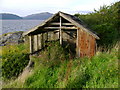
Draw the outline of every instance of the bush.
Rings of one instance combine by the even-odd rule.
[[[25,46],[22,44],[21,45],[7,46],[3,47],[2,50],[2,77],[5,79],[12,79],[10,78],[15,77],[19,75],[28,63],[29,61],[29,56],[26,52],[23,47]]]
[[[48,47],[43,51],[42,51],[38,54],[39,56],[38,57],[40,58],[35,57],[37,58],[33,58],[33,61],[36,61],[34,62],[39,61],[46,66],[47,64],[47,66],[50,65],[51,66],[58,65],[60,61],[69,59],[69,55],[70,56],[65,47],[64,49],[59,43],[60,42],[53,42],[51,43],[52,42],[48,43]]]
[[[14,87],[23,88],[118,88],[118,75],[119,77],[118,68],[118,62],[119,54],[118,56],[119,50],[118,52],[119,46],[119,44],[114,47],[110,52],[102,52],[104,53],[99,52],[93,57],[89,59],[90,58],[81,58],[69,60],[62,60],[61,55],[64,56],[64,55],[62,52],[57,55],[58,51],[61,46],[58,46],[53,47],[54,45],[54,44],[49,47],[51,50],[48,52],[52,55],[57,54],[54,56],[54,60],[52,57],[50,58],[47,57],[48,53],[47,53],[47,49],[44,51],[37,57],[36,56],[32,57],[32,60],[35,62],[34,67],[32,71],[32,74],[28,77],[26,79],[25,83],[23,83],[21,87],[19,84],[21,83],[19,81],[15,82],[15,80],[13,84],[9,84],[5,86],[7,87],[12,88]],[[53,50],[52,48],[54,48],[57,47],[59,48],[57,49],[57,48]],[[58,57],[59,56],[61,57]],[[19,86],[16,86],[17,85]]]
[[[120,2],[115,2],[117,3],[112,4],[109,6],[103,5],[105,6],[100,7],[100,9],[98,10],[96,10],[92,13],[84,15],[76,14],[74,15],[76,16],[83,20],[87,25],[90,29],[96,32],[100,38],[101,39],[97,41],[97,44],[100,46],[104,46],[106,48],[111,48],[115,46],[112,46],[118,42],[116,41],[119,41],[120,39],[119,21],[120,22],[119,16],[120,8],[119,10]]]
[[[34,72],[35,72],[32,76],[27,79],[25,83],[25,87],[34,88],[53,88],[57,86],[58,77],[59,75],[64,76],[66,69],[65,71],[66,67],[65,69],[66,65],[65,63],[67,60],[65,59],[69,59],[69,56],[66,50],[64,49],[66,48],[60,47],[62,46],[58,43],[60,42],[52,42],[51,44],[51,41],[48,45],[48,46],[45,50],[41,52],[39,56],[37,58],[36,56],[32,57],[32,59],[35,63]],[[61,78],[62,80],[62,77]]]
[[[59,60],[61,59],[57,56],[53,56],[58,58],[54,59],[56,60],[53,59],[46,61],[47,59],[43,58],[45,59],[42,60],[47,62],[41,63],[41,58],[34,58],[35,60],[38,59],[36,63],[35,61],[35,65],[37,62],[37,64],[34,68],[34,74],[27,79],[24,87],[28,88],[117,88],[118,86],[118,54],[118,48],[114,47],[108,54],[108,52],[100,53],[90,59],[88,58],[81,58],[70,60]],[[48,52],[52,54],[52,51]],[[56,51],[53,53],[57,53]],[[37,70],[36,68],[37,65]],[[50,48],[52,48],[51,46]]]

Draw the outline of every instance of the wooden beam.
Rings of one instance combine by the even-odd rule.
[[[34,35],[34,41],[33,46],[34,44],[33,48],[34,46],[34,51],[37,51],[38,50],[37,45],[38,45],[37,42],[38,44],[37,39],[37,35]]]
[[[42,32],[41,37],[41,48],[45,47],[44,46],[44,34]]]
[[[41,34],[38,34],[38,49],[41,49]]]
[[[48,41],[48,32],[46,32],[46,41]]]
[[[29,37],[30,47],[30,54],[33,53],[33,36],[30,35]]]
[[[77,33],[76,46],[76,56],[79,57],[80,57],[80,50],[79,43],[80,39],[79,41],[80,38],[79,33],[79,29],[77,29]]]
[[[38,34],[36,37],[37,41],[36,39],[37,43],[37,52],[39,49],[39,43],[37,42],[39,42],[38,38]]]
[[[67,27],[59,25],[62,27],[44,27],[44,29],[60,29],[58,30],[63,29],[78,29],[75,27]]]
[[[73,36],[69,33],[65,31],[64,32],[73,38],[75,38],[77,37]]]
[[[61,16],[60,19],[60,28],[59,26],[60,33],[59,31],[60,37],[60,43],[62,46],[62,32],[61,28],[62,24],[61,26],[62,21],[61,23]]]
[[[58,22],[53,22],[55,23],[50,23],[50,25],[60,25],[60,23]],[[73,25],[75,24],[69,23],[61,23],[61,25]]]

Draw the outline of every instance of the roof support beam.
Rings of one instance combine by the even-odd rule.
[[[75,24],[69,23],[61,23],[61,25],[73,25]],[[56,22],[52,23],[49,24],[51,25],[60,25],[60,23]]]
[[[43,29],[60,29],[58,30],[63,29],[78,29],[75,27],[67,27],[59,25],[61,26],[59,27],[46,27]]]
[[[73,36],[69,33],[65,31],[64,32],[73,38],[75,38],[77,37]]]

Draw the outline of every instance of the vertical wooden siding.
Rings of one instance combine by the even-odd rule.
[[[77,31],[77,35],[76,48],[76,53],[78,57],[82,57],[86,56],[91,57],[95,55],[96,47],[96,39],[91,35],[79,28]],[[34,35],[30,36],[30,52],[33,53],[36,51],[37,51],[43,48],[44,46],[45,48],[45,41],[47,40],[49,41],[54,40],[59,37],[58,36],[57,34],[58,34],[59,33],[50,32],[48,33],[43,33],[36,35]],[[63,41],[65,39],[70,39],[71,41],[70,36],[66,34],[63,33],[64,39],[63,37]],[[74,40],[72,39],[72,41],[76,41]],[[69,36],[68,38],[67,35],[68,36]],[[65,38],[66,36],[67,38]],[[56,36],[57,35],[57,38]]]
[[[30,44],[30,53],[33,53],[45,47],[45,43],[46,41],[50,41],[58,39],[58,33],[51,32],[47,33],[49,32],[45,33],[43,33],[35,35],[33,35],[29,36]],[[49,34],[49,35],[48,36],[48,34]]]
[[[78,33],[77,36],[78,34],[77,38],[78,36],[77,41],[77,51],[76,49],[77,53],[76,51],[77,55],[77,56],[82,57],[86,56],[90,57],[94,56],[95,52],[96,45],[95,42],[95,38],[94,37],[90,35],[86,32],[81,29],[78,29]]]

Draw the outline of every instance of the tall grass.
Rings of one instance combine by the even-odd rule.
[[[21,88],[118,88],[118,74],[119,76],[118,69],[118,58],[119,54],[118,53],[119,51],[118,46],[120,45],[116,45],[111,51],[107,52],[98,52],[94,57],[90,58],[80,58],[70,59],[70,55],[67,53],[65,53],[64,48],[62,48],[59,44],[53,43],[55,44],[50,44],[50,46],[45,50],[38,54],[38,56],[33,56],[32,59],[35,62],[34,67],[32,71],[34,73],[29,77],[27,77],[26,81],[22,85],[21,87],[19,84],[20,83],[19,81],[14,83],[10,85],[6,85],[6,87],[16,87],[15,85],[17,84],[17,87]]]
[[[25,44],[21,44],[17,45],[13,45],[13,46],[11,45],[2,47],[1,51],[2,50],[1,60],[0,60],[2,63],[2,76],[4,80],[6,79],[10,79],[19,75],[23,70],[28,63],[29,59],[28,49],[27,49]]]
[[[56,57],[58,58],[50,59],[52,60],[47,59],[43,59],[43,63],[39,63],[39,65],[37,69],[33,75],[27,79],[25,83],[25,87],[34,88],[117,88],[118,86],[118,48],[116,48],[116,47],[112,49],[111,52],[98,52],[100,53],[90,59],[88,58],[79,59],[67,60],[60,60],[57,55],[52,57]],[[49,52],[51,53],[58,53],[58,51],[56,52],[52,49],[56,47],[51,47],[52,51]],[[37,58],[39,62],[41,61],[40,58]],[[45,57],[49,57],[47,56],[42,56],[42,58]],[[58,55],[60,56],[62,53]],[[45,61],[45,65],[44,63]],[[38,62],[37,63],[38,65]]]

